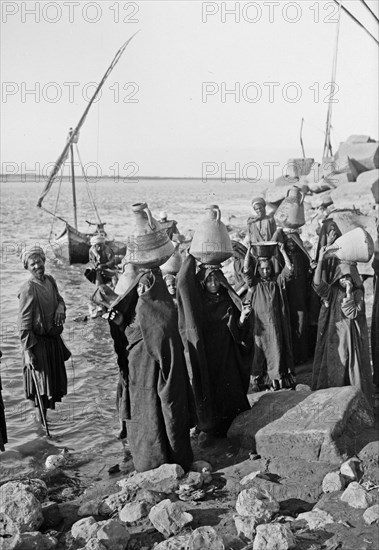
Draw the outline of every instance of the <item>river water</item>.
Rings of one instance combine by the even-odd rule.
[[[36,419],[32,403],[24,399],[20,346],[17,328],[18,289],[28,276],[19,258],[20,247],[37,243],[48,248],[48,234],[59,234],[64,227],[60,221],[52,227],[52,217],[35,206],[43,183],[15,181],[1,184],[1,336],[0,345],[3,353],[1,371],[9,442],[4,453],[0,454],[0,481],[27,475],[37,475],[42,471],[46,456],[67,448],[75,457],[85,484],[114,464],[122,461],[124,450],[116,438],[118,422],[115,404],[115,391],[118,375],[118,370],[107,321],[101,318],[84,320],[88,313],[89,298],[96,288],[83,276],[84,265],[68,266],[48,255],[46,270],[54,276],[67,305],[67,318],[63,336],[72,353],[72,359],[66,363],[68,378],[68,394],[54,411],[48,411],[49,426],[52,437],[48,440]],[[107,222],[106,232],[123,242],[134,225],[130,208],[133,203],[146,201],[156,218],[162,209],[167,211],[170,219],[175,218],[182,233],[195,228],[204,214],[204,205],[214,202],[220,206],[224,223],[230,215],[245,220],[250,212],[250,199],[267,185],[262,182],[257,183],[190,180],[141,179],[137,182],[120,182],[105,179],[89,184],[102,220]],[[92,219],[85,184],[79,180],[77,187],[79,229],[86,229],[85,219]],[[63,182],[61,188],[57,214],[72,220],[70,182]],[[58,188],[53,188],[43,203],[50,211],[55,211],[55,200]]]

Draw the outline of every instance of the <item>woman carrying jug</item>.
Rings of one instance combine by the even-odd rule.
[[[373,389],[369,353],[369,345],[363,287],[355,262],[340,262],[335,268],[333,278],[329,284],[322,279],[323,262],[327,247],[322,247],[319,252],[318,264],[314,276],[313,284],[317,293],[322,299],[322,303],[319,317],[317,341],[313,366],[312,390],[316,390],[331,387],[338,387],[350,385],[359,387],[371,403]]]
[[[249,327],[248,319],[251,309],[249,304],[243,307],[239,297],[228,283],[219,266],[201,264],[197,267],[195,259],[190,253],[184,261],[177,279],[177,294],[180,332],[188,360],[198,419],[197,429],[202,432],[199,437],[199,444],[208,445],[213,437],[225,437],[228,429],[234,418],[240,413],[251,408],[246,395],[249,387],[249,365],[251,361],[244,337]]]
[[[112,330],[112,337],[118,329],[125,337],[125,386],[123,390],[125,430],[136,470],[141,472],[156,468],[165,463],[176,463],[188,471],[193,458],[190,440],[190,426],[191,390],[178,328],[177,313],[159,268],[153,268],[139,272],[126,292],[113,303],[110,312],[109,321],[115,325]]]
[[[254,350],[254,356],[251,369],[252,385],[252,391],[261,391],[266,389],[277,390],[284,388],[291,388],[295,387],[295,382],[288,301],[286,294],[286,283],[292,277],[293,267],[282,243],[278,244],[286,265],[277,276],[275,273],[272,258],[260,257],[256,260],[252,256],[249,248],[245,258],[244,273],[246,282],[249,288],[246,300],[251,301]]]

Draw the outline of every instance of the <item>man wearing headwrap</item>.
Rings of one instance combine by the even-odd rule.
[[[247,231],[244,243],[247,247],[250,243],[255,242],[270,241],[272,238],[276,230],[276,223],[274,218],[266,216],[266,200],[262,197],[257,197],[252,200],[253,215],[248,218],[247,223]]]
[[[86,269],[85,274],[86,278],[91,282],[96,284],[98,286],[112,282],[117,284],[117,277],[114,270],[115,264],[115,256],[113,251],[106,243],[105,239],[106,238],[99,234],[93,236],[90,241],[91,245],[89,252],[89,262],[91,267]]]
[[[370,365],[368,331],[366,318],[363,285],[355,263],[351,262],[340,262],[334,269],[333,278],[329,284],[322,279],[323,260],[326,252],[326,247],[321,247],[313,282],[316,292],[322,299],[322,303],[319,317],[317,341],[313,365],[313,372],[312,389],[316,390],[331,387],[338,387],[351,385],[359,387],[371,403],[373,390],[371,369]]]
[[[247,252],[244,270],[245,278],[249,289],[245,300],[250,300],[252,311],[254,354],[251,370],[253,390],[258,391],[269,389],[274,391],[284,388],[294,388],[295,381],[289,311],[286,289],[286,285],[292,276],[293,268],[290,260],[285,251],[283,243],[279,243],[279,247],[285,262],[284,266],[279,275],[275,275],[273,262],[271,258],[258,257],[257,260],[251,257],[250,247]]]
[[[63,396],[67,394],[67,377],[64,362],[72,355],[61,338],[66,315],[66,309],[64,301],[58,290],[56,282],[52,276],[45,273],[45,255],[43,249],[37,245],[21,253],[24,267],[32,275],[27,282],[22,285],[18,295],[19,300],[18,325],[23,353],[24,382],[26,397],[34,401],[35,405],[38,406],[36,391],[31,369],[35,369],[35,377],[41,396],[44,416],[47,408],[54,409],[56,402],[60,402]]]
[[[250,305],[243,307],[241,300],[227,281],[219,267],[201,265],[196,274],[196,259],[190,253],[184,261],[177,278],[177,294],[180,332],[188,360],[198,419],[197,429],[205,433],[202,443],[214,436],[224,438],[234,418],[240,413],[251,408],[246,396],[248,391],[250,354],[244,338],[249,328],[248,319],[250,312]]]
[[[156,268],[145,273],[138,273],[128,290],[113,303],[110,313],[110,323],[114,324],[112,331],[119,330],[124,334],[127,347],[124,366],[127,370],[124,390],[127,436],[135,467],[138,472],[146,471],[160,466],[165,463],[176,463],[188,471],[193,459],[190,438],[191,421],[190,416],[191,391],[178,329],[177,313],[164,281],[160,269]]]

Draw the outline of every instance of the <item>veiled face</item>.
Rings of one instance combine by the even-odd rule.
[[[285,245],[287,249],[291,252],[294,251],[296,246],[294,240],[290,238],[287,238],[285,242]]]
[[[217,291],[218,293],[220,287],[220,283],[215,273],[211,272],[208,276],[205,282],[205,287],[206,291],[212,294],[217,294]]]
[[[27,263],[27,268],[30,273],[36,278],[40,280],[44,279],[45,268],[45,264],[42,258],[39,254],[33,254],[28,258]]]
[[[351,275],[347,274],[345,275],[339,279],[339,283],[341,287],[345,289],[350,281],[350,285],[352,285],[353,284]]]
[[[263,261],[260,262],[258,269],[259,274],[262,279],[269,279],[271,275],[272,271],[272,269],[271,262],[263,260]]]

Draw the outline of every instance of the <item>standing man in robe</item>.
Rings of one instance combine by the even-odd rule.
[[[277,228],[275,220],[273,217],[268,217],[266,213],[266,200],[262,197],[257,197],[252,200],[253,215],[247,219],[247,231],[244,243],[248,248],[250,243],[255,242],[270,241],[272,238]]]
[[[28,281],[23,284],[19,292],[18,326],[23,354],[24,385],[26,398],[31,400],[38,406],[37,394],[35,384],[36,380],[42,401],[41,420],[43,422],[42,413],[46,418],[46,409],[55,409],[55,403],[60,401],[67,393],[67,376],[64,362],[72,355],[65,345],[61,337],[66,316],[66,307],[63,299],[59,292],[55,279],[50,275],[45,273],[45,253],[40,246],[35,246],[23,252],[21,257],[25,268],[31,275]]]

